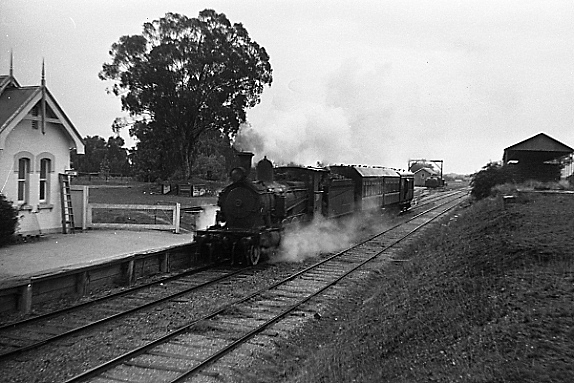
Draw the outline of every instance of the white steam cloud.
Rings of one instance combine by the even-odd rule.
[[[203,230],[210,226],[215,225],[215,220],[216,212],[219,208],[215,205],[206,205],[201,207],[204,209],[196,216],[195,221],[195,230]]]
[[[333,252],[348,247],[353,241],[356,235],[354,231],[339,225],[333,220],[329,221],[321,217],[316,219],[309,225],[298,226],[286,231],[283,236],[278,254],[270,261],[275,262],[301,262],[308,258],[316,257],[322,253],[329,252]]]
[[[265,152],[265,146],[263,137],[254,129],[250,123],[245,123],[240,126],[239,134],[235,137],[234,145],[235,149],[241,151],[245,151],[259,154]]]
[[[367,232],[371,232],[375,230],[382,230],[391,222],[378,212],[371,215],[359,215],[340,220],[330,220],[323,217],[316,218],[309,224],[305,224],[286,229],[283,235],[279,251],[270,260],[271,263],[285,262],[302,262],[307,259],[317,257],[322,254],[336,252],[349,247],[358,240],[360,236]]]
[[[380,165],[394,167],[406,167],[406,159],[397,159],[397,154],[390,151],[393,146],[394,135],[397,130],[393,125],[393,105],[387,76],[391,69],[389,65],[360,63],[356,58],[348,61],[332,73],[322,78],[309,78],[301,77],[288,81],[282,89],[280,82],[273,85],[279,88],[265,90],[271,93],[271,99],[263,99],[262,104],[258,106],[256,117],[250,120],[251,125],[245,125],[241,128],[235,143],[240,149],[253,151],[257,157],[266,156],[276,164],[295,163],[305,165],[314,165],[318,162],[329,164],[339,163]]]

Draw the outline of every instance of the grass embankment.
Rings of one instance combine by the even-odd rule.
[[[404,252],[408,262],[393,263],[364,283],[355,293],[341,299],[332,309],[287,342],[279,344],[278,353],[265,363],[265,367],[247,377],[251,381],[318,382],[565,382],[574,381],[574,269],[572,246],[574,227],[574,196],[551,196],[530,194],[504,210],[493,201],[483,201],[463,210],[447,224],[438,225],[423,238]]]

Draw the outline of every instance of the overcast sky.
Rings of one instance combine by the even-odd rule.
[[[264,90],[261,104],[247,112],[251,129],[244,132],[243,142],[249,142],[259,158],[264,155],[276,162],[293,161],[310,165],[317,162],[366,164],[406,168],[409,158],[444,159],[444,173],[472,174],[490,161],[501,160],[504,148],[542,132],[574,148],[574,4],[573,0],[387,1],[234,0],[224,1],[154,1],[0,0],[0,73],[8,75],[11,49],[14,55],[14,75],[21,85],[40,85],[42,58],[46,63],[47,86],[82,136],[110,137],[113,119],[123,115],[119,99],[105,92],[110,83],[97,79],[102,64],[110,61],[109,48],[123,35],[141,34],[143,22],[156,20],[171,11],[195,18],[202,9],[210,8],[225,14],[232,23],[242,22],[251,38],[267,49],[273,70],[273,85]]]

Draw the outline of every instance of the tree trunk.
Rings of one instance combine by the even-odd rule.
[[[183,152],[183,164],[184,176],[186,180],[187,180],[191,179],[192,159],[188,150],[184,149]]]

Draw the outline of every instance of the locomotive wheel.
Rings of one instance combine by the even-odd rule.
[[[260,259],[261,255],[261,250],[259,246],[254,245],[250,245],[248,248],[247,255],[246,253],[248,263],[251,265],[257,265]]]
[[[214,261],[213,260],[215,252],[215,243],[205,243],[201,245],[200,249],[200,253],[202,260]]]

